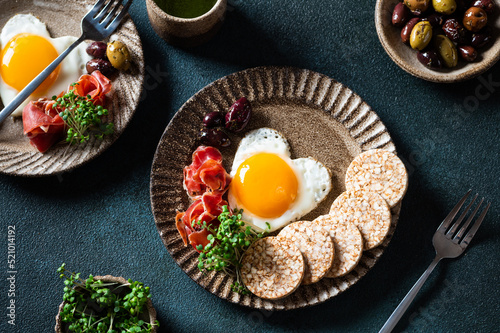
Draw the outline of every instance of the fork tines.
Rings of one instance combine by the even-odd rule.
[[[461,200],[457,204],[444,220],[438,229],[441,232],[449,239],[452,239],[455,243],[459,243],[462,247],[466,247],[474,236],[485,216],[489,208],[491,203],[488,202],[480,215],[469,230],[469,227],[484,201],[483,197],[472,212],[470,213],[472,207],[478,196],[478,194],[476,194],[454,224],[450,226],[453,220],[462,207],[473,190],[469,190]],[[469,212],[469,215],[465,223],[462,223]]]
[[[114,21],[120,21],[122,17],[128,10],[133,0],[129,0],[124,4],[122,0],[109,0],[106,4],[106,0],[99,0],[95,5],[93,9],[94,14],[93,18],[100,23],[105,23],[106,27]],[[123,8],[119,13],[118,12],[119,8]]]

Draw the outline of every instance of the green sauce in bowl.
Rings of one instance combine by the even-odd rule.
[[[218,0],[154,0],[162,10],[171,15],[181,18],[194,18],[202,15],[209,11],[215,4]]]

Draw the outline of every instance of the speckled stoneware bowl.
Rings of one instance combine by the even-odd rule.
[[[106,106],[111,112],[107,119],[115,124],[115,133],[102,140],[92,139],[85,144],[69,146],[64,143],[57,144],[42,154],[29,144],[29,140],[23,135],[22,119],[10,117],[0,125],[0,172],[5,174],[25,176],[43,176],[55,174],[71,170],[85,163],[99,155],[113,143],[125,129],[132,117],[139,102],[144,74],[144,66],[143,53],[140,38],[133,21],[129,17],[110,38],[122,40],[128,47],[131,52],[132,60],[132,66],[129,71],[120,73],[112,78],[113,90]],[[81,1],[77,0],[21,1],[0,0],[0,28],[13,16],[19,13],[30,13],[37,17],[46,24],[52,37],[67,36],[81,36],[80,20],[94,4],[94,0]],[[4,107],[0,102],[0,108]]]
[[[445,68],[437,70],[429,69],[418,61],[417,56],[417,51],[402,42],[400,36],[401,28],[395,27],[391,24],[392,13],[395,6],[400,1],[396,0],[377,0],[375,11],[375,25],[380,42],[392,60],[405,71],[417,77],[430,81],[441,83],[450,83],[464,81],[476,77],[490,68],[500,59],[500,4],[496,0],[497,8],[495,15],[488,15],[488,24],[493,30],[493,41],[487,46],[479,51],[478,59],[474,62],[468,63],[460,59],[457,67],[451,69]]]
[[[206,290],[228,301],[250,307],[271,310],[293,309],[318,304],[341,293],[354,284],[372,268],[390,241],[399,216],[400,206],[393,208],[392,226],[389,235],[382,245],[364,253],[358,266],[346,276],[334,279],[323,279],[317,283],[299,287],[292,295],[277,301],[264,300],[253,295],[241,295],[230,290],[233,278],[222,273],[201,273],[197,267],[198,253],[190,246],[185,247],[175,225],[176,211],[184,211],[190,206],[190,201],[183,187],[183,168],[191,163],[191,155],[198,145],[197,138],[205,114],[212,111],[224,111],[240,97],[245,96],[252,104],[253,114],[249,124],[242,135],[233,135],[231,147],[221,149],[226,170],[230,171],[234,154],[241,138],[248,131],[262,127],[269,127],[279,130],[290,143],[292,158],[311,156],[325,164],[331,170],[333,190],[315,210],[300,219],[311,220],[322,214],[327,214],[334,199],[345,190],[344,179],[346,170],[354,157],[365,149],[380,148],[395,152],[395,146],[386,128],[374,111],[355,93],[340,83],[324,75],[307,70],[285,67],[258,67],[233,74],[213,82],[190,98],[175,115],[166,129],[157,148],[152,167],[151,180],[151,197],[152,209],[159,234],[168,251],[184,272]]]
[[[153,306],[151,299],[148,299],[145,309],[144,313],[143,320],[149,320],[149,323],[154,323],[157,318],[156,310]],[[56,318],[55,333],[63,333],[69,332],[66,326],[67,324],[61,321],[60,313],[66,303],[64,300],[59,307],[58,313],[55,318]],[[114,282],[118,284],[126,284],[129,282],[125,278],[121,277],[117,277],[109,275],[103,276],[95,276],[93,280],[100,280],[104,282]],[[156,333],[158,330],[158,326],[154,326],[152,329],[152,333]]]
[[[221,27],[224,20],[227,4],[227,0],[218,0],[212,8],[207,12],[199,17],[186,19],[173,16],[165,12],[156,4],[154,0],[146,0],[146,4],[149,20],[155,32],[164,40],[173,45],[183,47],[193,47],[205,43],[213,37]]]

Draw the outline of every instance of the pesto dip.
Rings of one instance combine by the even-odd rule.
[[[162,10],[171,15],[181,18],[194,18],[202,15],[209,11],[215,4],[217,0],[154,0]]]

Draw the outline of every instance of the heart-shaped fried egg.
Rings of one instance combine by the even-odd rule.
[[[52,39],[45,24],[31,14],[17,14],[6,23],[0,34],[0,96],[4,106],[14,99],[16,95],[56,58],[78,38],[71,36],[65,36]],[[33,94],[20,105],[12,115],[21,117],[23,108],[29,101],[44,97],[50,98],[68,90],[69,85],[76,81],[84,72],[86,62],[91,59],[85,50],[86,46],[83,42],[75,48],[36,90]]]
[[[257,230],[264,230],[273,231],[283,227],[289,223],[295,221],[313,210],[327,195],[331,189],[331,179],[329,171],[324,165],[311,157],[291,159],[289,146],[285,137],[276,130],[269,128],[261,128],[250,132],[241,140],[235,155],[231,171],[232,180],[228,194],[228,200],[231,208],[243,209],[243,220]]]

